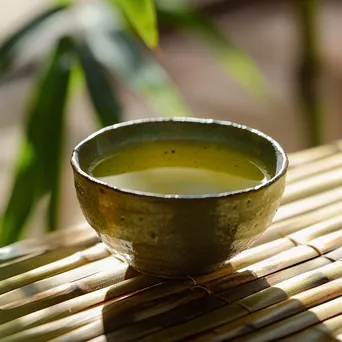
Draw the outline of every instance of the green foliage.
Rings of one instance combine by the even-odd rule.
[[[50,194],[47,225],[51,229],[56,229],[60,171],[59,171],[62,149],[64,121],[64,111],[68,90],[68,82],[73,59],[70,41],[63,38],[59,43],[39,78],[28,113],[25,134],[25,139],[19,157],[17,169],[10,198],[2,220],[2,230],[0,236],[0,246],[16,241],[20,235],[24,225],[33,207],[43,195]]]
[[[144,98],[154,106],[161,115],[168,116],[187,116],[189,111],[183,102],[176,88],[167,73],[156,60],[152,54],[148,58],[139,47],[138,42],[124,28],[124,24],[118,12],[110,13],[106,6],[97,6],[91,10],[96,21],[96,30],[91,26],[84,26],[85,40],[88,45],[90,50],[95,57],[112,75],[115,78],[137,95]],[[93,12],[96,11],[96,19]]]
[[[85,76],[88,92],[93,104],[100,126],[104,127],[120,121],[122,109],[118,99],[110,82],[103,68],[95,58],[87,45],[81,43],[78,44],[76,49],[81,66]]]
[[[75,11],[75,30],[70,32],[67,37],[60,39],[46,66],[39,75],[27,116],[23,145],[18,156],[12,191],[2,219],[0,230],[0,246],[16,241],[21,235],[29,216],[42,196],[49,196],[49,205],[47,215],[47,229],[55,229],[57,225],[60,179],[60,171],[65,123],[65,111],[67,98],[72,88],[81,85],[87,88],[99,126],[107,126],[122,121],[122,107],[113,84],[120,83],[137,95],[146,99],[163,116],[188,116],[190,112],[168,74],[158,62],[154,54],[146,51],[129,29],[131,26],[149,47],[156,48],[158,43],[158,33],[155,7],[152,0],[107,0],[107,3],[83,3],[72,8],[73,0],[56,0],[57,5],[36,17],[21,27],[0,45],[0,76],[6,73],[14,61],[21,45],[57,14],[66,14],[70,7]],[[158,16],[161,21],[189,31],[199,37],[218,58],[224,68],[247,90],[259,98],[269,95],[266,83],[252,60],[230,42],[211,21],[202,17],[199,13],[184,7],[176,7],[177,1],[166,1],[171,7],[162,6],[158,1]]]
[[[158,31],[157,26],[156,13],[154,4],[153,0],[110,0],[111,3],[119,7],[125,14],[131,24],[136,30],[140,36],[149,47],[154,48],[158,45]]]
[[[45,22],[56,14],[66,9],[66,6],[58,6],[51,9],[45,11],[34,18],[29,22],[20,28],[12,35],[5,40],[0,46],[0,77],[8,69],[15,60],[16,54],[24,40],[30,38],[32,34],[36,32],[39,27]]]
[[[167,2],[167,7],[163,6],[164,2],[160,2],[157,11],[160,21],[176,27],[176,28],[188,31],[196,36],[207,46],[209,51],[215,56],[222,67],[238,83],[247,91],[259,101],[266,102],[271,99],[271,93],[267,82],[255,63],[249,56],[231,42],[227,38],[213,22],[195,11],[187,7],[174,5],[171,7]]]

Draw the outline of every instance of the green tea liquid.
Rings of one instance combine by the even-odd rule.
[[[264,166],[258,161],[254,160],[247,155],[221,145],[204,142],[182,141],[158,141],[149,143],[142,143],[138,145],[130,145],[115,152],[97,164],[92,168],[91,173],[94,177],[109,184],[120,188],[157,194],[190,195],[216,194],[249,188],[266,182],[270,177]]]

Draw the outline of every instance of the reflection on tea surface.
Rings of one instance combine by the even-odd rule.
[[[254,160],[247,155],[222,145],[193,141],[158,141],[150,143],[133,144],[116,151],[105,159],[96,164],[90,172],[93,176],[107,183],[120,188],[158,194],[196,195],[209,194],[214,194],[250,188],[267,181],[270,177],[265,168],[260,161]]]

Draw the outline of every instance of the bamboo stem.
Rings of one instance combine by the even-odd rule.
[[[67,290],[64,285],[60,290],[57,288],[53,289],[53,291],[47,291],[47,294],[41,293],[38,297],[41,301],[46,296],[50,299],[53,295],[54,299],[58,298],[58,294],[61,293],[61,299],[63,299],[63,296],[66,295],[71,296],[74,292],[76,296],[81,294],[77,291],[78,288],[76,286],[76,290],[71,291],[72,292],[68,291]],[[35,302],[34,297],[30,299],[29,298],[28,303],[32,303],[35,304],[30,307],[32,307],[31,311],[34,307],[39,310],[40,307],[37,308],[37,303],[33,303]],[[92,279],[96,279],[99,275],[95,275],[90,278]],[[15,306],[16,302],[12,303],[11,302],[11,307]],[[314,235],[310,235],[312,236],[310,237],[319,235],[317,231]],[[330,227],[330,225],[326,224],[322,226],[325,227]],[[327,223],[331,221],[334,223],[336,221],[332,220],[328,220]],[[270,250],[269,246],[266,246],[266,249]],[[21,299],[21,301],[17,301],[18,304],[18,302],[22,304],[23,304]],[[251,255],[246,254],[249,259]],[[323,230],[324,233],[327,230]],[[294,245],[290,243],[290,246]],[[23,314],[27,313],[29,312],[23,312],[25,313]],[[247,261],[243,261],[241,262],[245,262]],[[262,252],[261,255],[263,255]],[[259,249],[261,248],[256,248]],[[89,284],[89,279],[88,282]],[[26,303],[27,305],[27,300]]]
[[[314,175],[330,171],[337,168],[342,167],[342,153],[338,153],[333,155],[308,164],[300,167],[296,169],[291,170],[291,172],[288,172],[286,179],[287,184],[289,184]]]
[[[36,269],[45,265],[50,264],[56,261],[61,260],[94,245],[93,243],[85,246],[77,246],[65,247],[45,253],[34,254],[30,254],[25,256],[6,263],[0,264],[0,281],[6,279],[10,278],[29,271]]]
[[[270,288],[219,309],[208,313],[188,322],[161,331],[151,335],[143,341],[173,341],[185,338],[221,324],[224,322],[231,322],[241,317],[247,316],[251,312],[255,312],[270,305],[286,300],[290,296],[302,292],[306,290],[328,282],[330,280],[339,279],[342,275],[342,262],[334,264],[330,264],[314,271],[301,274],[296,277],[280,283],[274,288]]]
[[[132,322],[132,309],[148,304],[153,307],[153,301],[188,289],[192,281],[190,280],[178,281],[171,281],[159,284],[151,288],[147,291],[140,292],[134,296],[134,294],[118,302],[109,300],[105,303],[81,312],[32,328],[10,336],[3,339],[2,342],[26,341],[49,340],[55,338],[80,327],[98,320],[103,330],[103,323],[100,318],[110,319],[112,327],[126,323]],[[122,314],[127,313],[127,315]]]
[[[330,144],[313,147],[308,149],[292,153],[288,155],[290,171],[294,170],[295,168],[304,166],[308,164],[330,156],[342,150],[340,141]]]
[[[229,263],[235,271],[246,267],[252,264],[260,261],[267,258],[296,246],[294,242],[286,237],[284,237],[267,243],[259,246],[248,249],[229,260]]]
[[[314,239],[331,233],[339,230],[342,226],[342,215],[339,215],[320,222],[293,233],[288,236],[286,230],[282,232],[283,237],[261,245],[246,250],[230,260],[229,263],[235,271],[242,268],[268,258],[277,254],[285,251],[300,244],[305,244]]]
[[[320,342],[334,342],[339,341],[338,337],[335,338],[335,337],[327,335],[327,334],[317,330],[311,329],[307,329],[300,333],[294,334],[286,338],[281,339],[278,341],[285,342],[294,342],[301,341]]]
[[[337,324],[342,325],[342,296],[310,309],[295,315],[276,323],[270,325],[251,334],[234,340],[236,342],[250,341],[257,342],[264,342],[273,341],[277,339],[282,338],[302,330],[310,326],[326,320],[335,316],[340,315],[329,322],[325,322],[325,325],[329,324],[333,325]]]
[[[342,228],[342,215],[339,215],[320,222],[303,229],[299,231],[293,233],[288,236],[291,240],[296,242],[296,244],[305,244],[312,240],[317,238],[337,231]]]
[[[95,231],[87,224],[83,224],[73,227],[67,230],[62,230],[48,234],[38,239],[31,239],[20,241],[4,247],[0,247],[0,262],[8,261],[25,255],[41,253],[54,250],[62,247],[66,247],[91,243],[95,244],[99,239]]]
[[[104,258],[109,256],[110,253],[105,245],[100,243],[83,251],[81,251],[76,253],[70,256],[47,265],[42,266],[39,268],[12,277],[4,280],[0,281],[0,294],[3,294],[7,292],[12,290],[37,281],[47,277],[70,270],[90,262]]]
[[[323,143],[323,117],[317,87],[317,82],[319,75],[319,63],[317,39],[316,27],[317,5],[317,0],[304,0],[296,2],[298,17],[298,21],[300,30],[302,46],[302,56],[299,68],[299,72],[298,76],[300,101],[301,101],[303,108],[303,112],[308,129],[310,146],[317,146]]]
[[[160,284],[160,280],[151,277],[143,276],[139,276],[118,283],[102,289],[87,293],[82,296],[71,299],[41,310],[37,310],[29,314],[0,325],[0,338],[22,332],[25,330],[40,326],[56,320],[76,314],[84,310],[101,303],[119,298],[142,291],[157,285]]]
[[[46,310],[38,311],[26,316],[17,319],[13,321],[0,326],[0,338],[20,331],[29,328],[51,321],[52,319],[56,319],[72,314],[102,301],[104,297],[103,293],[113,293],[104,288],[103,292],[99,291],[85,295],[80,298],[76,298],[56,305]],[[306,263],[307,265],[301,264],[300,267],[295,266],[293,271],[286,270],[285,277],[281,275],[274,275],[267,280],[269,284],[274,285],[288,278],[298,274],[304,270],[308,271],[324,265],[324,263],[329,263],[329,259],[319,258]],[[137,285],[135,289],[143,289],[145,286],[154,284],[155,280],[152,280],[147,276],[143,283]],[[140,277],[136,277],[130,281],[137,282]],[[108,300],[113,298],[107,294],[106,299]],[[118,283],[116,292],[122,286]],[[322,259],[319,263],[317,259]],[[130,292],[134,292],[132,288]],[[11,320],[11,315],[8,319]],[[150,283],[146,281],[152,281]],[[253,284],[249,283],[247,284],[251,285]],[[6,318],[8,315],[6,312]],[[125,292],[123,291],[121,295]]]
[[[277,284],[275,287],[271,287],[252,295],[219,309],[204,315],[196,319],[149,336],[145,341],[173,341],[186,338],[214,328],[221,325],[229,323],[265,308],[288,299],[288,297],[301,293],[306,290],[324,284],[342,277],[342,261],[339,261],[299,275]],[[215,336],[215,342],[219,334],[211,332],[208,332],[203,341],[212,340]],[[202,341],[197,336],[195,341]]]
[[[111,262],[113,258],[108,258],[105,263],[99,264],[99,271],[94,274],[91,274],[78,280],[55,287],[24,299],[13,301],[1,307],[2,312],[1,312],[0,317],[3,316],[2,321],[6,322],[31,313],[62,302],[91,292],[108,286],[127,279],[127,265],[116,265]]]
[[[281,206],[278,211],[274,218],[273,223],[292,218],[299,215],[305,214],[331,204],[342,201],[342,187],[337,187],[334,189],[330,190],[319,193],[306,198],[303,198],[294,202],[286,204]]]
[[[257,279],[239,286],[238,289],[233,287],[222,291],[218,290],[218,296],[223,299],[228,303],[232,303],[249,296],[266,289],[270,287],[294,277],[305,272],[312,271],[332,263],[330,259],[323,257],[320,257],[313,259],[268,275]]]
[[[308,257],[307,256],[308,248],[311,252],[312,253],[317,254],[317,252],[313,249],[308,246],[298,246],[297,249],[300,248],[305,250],[304,256]],[[337,232],[340,236],[342,233],[338,231],[334,232],[335,236],[332,236],[329,241],[337,241],[336,238],[336,234]],[[252,265],[253,273],[255,274],[259,274],[254,270],[260,268],[260,265],[259,267],[257,263],[256,265]],[[270,267],[270,263],[266,267],[268,273],[273,271],[275,270]],[[265,273],[265,265],[262,265],[261,270],[263,271],[258,271],[264,275]],[[271,260],[271,264],[274,265],[274,257],[270,258],[269,257],[268,264]],[[288,260],[287,260],[285,266],[283,263],[282,266],[283,268],[287,266],[288,264]],[[245,282],[245,278],[241,278],[240,281],[241,283]],[[209,277],[207,276],[203,277],[202,276],[202,280]],[[320,241],[319,238],[317,239],[312,240],[314,241]],[[276,269],[280,266],[275,265]],[[293,283],[291,286],[293,292]],[[326,246],[330,246],[329,242]],[[310,255],[309,253],[309,257],[312,257],[311,253]],[[226,279],[224,283],[227,283]],[[326,244],[325,242],[323,248]],[[233,274],[232,276],[237,276]],[[213,290],[211,286],[210,288],[212,290]],[[327,238],[324,235],[325,239]],[[330,234],[328,234],[328,238]],[[277,257],[279,258],[279,254]],[[284,259],[288,259],[286,258],[285,258]]]
[[[336,298],[342,295],[342,278],[338,279],[293,296],[283,301],[251,314],[214,330],[209,334],[213,333],[218,336],[223,340],[230,340],[239,336],[254,332],[266,326],[288,317],[299,313],[328,301]]]
[[[342,202],[337,202],[330,205],[323,207],[311,212],[296,216],[292,218],[277,222],[272,224],[258,240],[254,243],[254,247],[270,242],[274,240],[296,232],[302,229],[317,223],[323,220],[334,217],[342,213]]]
[[[30,299],[33,301],[42,293],[49,290],[53,291],[53,289],[68,282],[74,282],[86,277],[98,274],[98,273],[107,269],[118,269],[122,264],[121,262],[112,257],[108,257],[82,266],[49,278],[43,279],[39,281],[11,291],[0,296],[0,309],[8,307],[13,303],[20,301],[24,302]]]
[[[286,187],[282,201],[283,204],[289,203],[299,199],[308,197],[309,196],[342,186],[342,168],[338,168],[331,171],[312,176],[303,180],[295,182],[290,184]]]
[[[55,342],[66,342],[70,341],[79,342],[83,341],[85,336],[88,339],[99,336],[106,331],[113,331],[113,338],[118,341],[126,340],[127,336],[125,330],[119,329],[128,323],[133,321],[135,327],[137,327],[137,331],[133,330],[131,325],[129,330],[130,340],[136,340],[132,334],[140,336],[139,323],[148,321],[152,323],[151,326],[153,326],[153,320],[160,318],[165,314],[168,316],[174,311],[181,308],[187,307],[188,309],[183,311],[179,310],[178,317],[174,316],[171,320],[175,321],[184,315],[184,318],[191,315],[195,316],[199,314],[223,305],[224,303],[214,298],[210,298],[206,292],[200,290],[198,291],[190,291],[183,293],[181,295],[171,296],[162,299],[161,301],[151,305],[146,309],[142,309],[138,308],[138,312],[133,315],[122,314],[118,318],[115,311],[111,312],[104,312],[102,322],[99,320],[81,327],[75,330],[61,336],[52,340]],[[210,301],[210,305],[205,305],[204,302],[202,308],[195,305],[198,300],[203,300],[203,297]],[[170,324],[170,320],[159,319],[159,323],[161,326]],[[198,310],[189,310],[189,308],[193,308]],[[114,324],[111,322],[116,321]]]

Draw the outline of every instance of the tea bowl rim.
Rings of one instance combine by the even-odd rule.
[[[216,199],[256,192],[271,185],[286,174],[289,162],[286,153],[280,144],[270,136],[256,129],[240,124],[229,121],[211,119],[188,117],[169,117],[167,118],[149,118],[127,121],[108,126],[96,131],[80,142],[73,150],[70,162],[73,169],[77,173],[88,180],[92,183],[103,186],[111,190],[124,194],[141,197],[158,199],[165,200],[170,199],[185,200]],[[224,192],[215,194],[187,195],[169,194],[162,194],[146,192],[128,189],[109,184],[94,177],[81,169],[79,162],[78,155],[80,150],[85,143],[108,131],[116,130],[123,127],[140,124],[149,123],[155,123],[168,122],[207,124],[212,124],[224,126],[229,126],[249,132],[249,133],[257,135],[266,140],[275,148],[275,158],[277,162],[281,157],[282,161],[279,169],[275,174],[275,175],[265,182],[255,186],[233,191]]]

